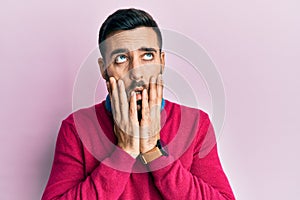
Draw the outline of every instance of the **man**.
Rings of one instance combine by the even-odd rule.
[[[99,35],[99,46],[102,56],[98,61],[102,76],[106,81],[109,94],[105,101],[90,108],[80,110],[72,114],[63,121],[57,140],[54,162],[49,180],[42,199],[215,199],[235,199],[232,191],[219,161],[213,130],[207,114],[199,110],[179,105],[163,99],[163,86],[162,75],[165,63],[165,55],[162,49],[162,39],[160,31],[156,23],[149,14],[141,10],[133,9],[123,9],[117,11],[108,17],[101,27]],[[202,149],[212,144],[214,145],[206,155],[200,156]]]

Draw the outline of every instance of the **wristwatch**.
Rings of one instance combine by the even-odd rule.
[[[162,141],[160,139],[158,140],[157,141],[156,147],[151,150],[147,152],[142,154],[141,152],[140,157],[140,158],[143,164],[147,164],[156,159],[160,157],[161,156],[168,156],[168,154],[167,149],[163,147]]]

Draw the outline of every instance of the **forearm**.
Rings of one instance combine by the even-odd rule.
[[[132,157],[122,150],[115,146],[111,148],[104,142],[98,141],[99,148],[96,150],[102,154],[100,162],[86,149],[73,124],[73,118],[69,118],[63,121],[57,139],[54,159],[51,172],[48,183],[45,189],[42,199],[96,199],[109,197],[109,199],[117,199],[122,193],[129,179],[131,169],[135,161]],[[89,133],[93,133],[90,128]],[[88,124],[87,127],[93,127]]]
[[[163,162],[170,162],[171,157],[162,157],[149,164],[149,169],[151,170],[155,185],[162,195],[164,199],[199,199],[203,200],[208,199],[220,200],[231,199],[235,199],[230,187],[227,179],[225,175],[222,170],[221,166],[217,165],[215,168],[214,163],[211,163],[211,166],[206,168],[200,166],[202,165],[197,165],[197,169],[192,169],[196,167],[196,165],[194,165],[191,170],[186,169],[182,164],[180,160],[177,160],[168,165],[163,168]],[[208,173],[204,173],[205,170]]]
[[[79,166],[78,163],[62,163],[54,162],[52,171],[49,182],[45,190],[42,200],[55,199],[64,199],[62,200],[71,199],[118,199],[122,193],[129,179],[130,173],[128,172],[123,172],[127,169],[124,168],[130,169],[135,161],[128,155],[124,152],[118,151],[115,152],[109,157],[104,160],[93,170],[91,174],[85,177],[83,171],[83,166]],[[120,166],[120,162],[125,163],[122,166],[123,169],[119,170],[113,168],[110,166]]]

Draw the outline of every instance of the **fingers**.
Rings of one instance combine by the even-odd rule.
[[[149,106],[148,99],[148,94],[146,89],[144,89],[142,93],[142,111],[141,109],[142,114],[142,118],[140,124],[140,150],[142,153],[147,152],[154,148],[156,144],[159,133],[159,131],[155,130],[157,126],[157,124],[160,124],[160,118],[159,116],[153,117],[151,116],[150,112],[152,112],[152,108]],[[156,105],[153,107],[155,110]],[[157,94],[153,95],[156,96],[156,95]]]
[[[141,114],[142,112],[141,126],[144,126],[149,124],[150,115],[150,111],[148,101],[148,94],[146,89],[145,88],[142,92],[142,107]]]
[[[149,101],[150,107],[151,107],[157,103],[156,101],[157,99],[157,92],[156,83],[156,79],[153,75],[150,79],[150,84],[149,82],[150,87],[149,96]]]
[[[157,99],[160,106],[161,104],[161,103],[163,95],[163,83],[162,74],[159,74],[157,78],[157,84],[156,82],[157,88]]]
[[[111,102],[112,111],[115,121],[119,122],[121,117],[120,115],[119,100],[118,89],[116,81],[114,77],[110,77],[109,82],[110,82],[111,96],[110,98]]]
[[[163,87],[163,83],[162,79],[161,74],[156,77],[151,77],[149,81],[149,90],[145,89],[142,92],[142,104],[140,112],[142,117],[139,124],[137,107],[136,94],[137,93],[133,92],[128,97],[125,89],[125,85],[123,81],[119,79],[118,82],[115,78],[111,77],[107,83],[107,87],[110,94],[111,103],[112,111],[115,122],[115,133],[117,137],[118,141],[118,145],[126,151],[130,153],[135,152],[139,153],[139,151],[145,152],[153,148],[156,144],[157,138],[159,138],[160,130],[160,112],[162,97]],[[129,97],[129,105],[128,103],[128,99]]]
[[[132,123],[132,132],[134,137],[137,138],[139,137],[139,126],[137,110],[136,97],[136,93],[133,91],[130,96],[130,100],[129,113],[129,120],[131,125]]]
[[[137,115],[136,95],[134,92],[130,97],[130,106],[128,103],[124,82],[120,79],[117,82],[114,78],[110,78],[109,83],[108,90],[110,91],[112,111],[113,111],[114,123],[114,131],[118,141],[117,145],[125,151],[135,158],[139,153],[139,127]]]
[[[108,86],[111,96],[111,100],[113,115],[116,122],[118,122],[122,121],[125,123],[129,122],[128,121],[128,103],[127,96],[124,83],[120,78],[117,82],[115,79],[116,78],[111,77],[110,80],[110,86]]]
[[[121,118],[123,122],[124,120],[124,123],[127,123],[128,121],[128,102],[126,93],[124,83],[123,81],[119,79],[118,82],[119,99],[119,103],[121,114]]]
[[[131,121],[136,122],[138,122],[137,108],[136,99],[136,94],[134,91],[131,93],[130,100],[130,105],[129,114]]]
[[[150,79],[150,84],[149,82],[150,87],[149,96],[149,104],[151,108],[154,105],[159,105],[160,107],[161,103],[163,94],[163,83],[162,76],[160,73],[156,78],[152,76]]]

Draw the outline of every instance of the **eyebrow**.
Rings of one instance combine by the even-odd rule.
[[[156,52],[155,53],[158,51],[154,48],[150,48],[152,47],[148,48],[150,47],[142,47],[137,50],[142,51]]]
[[[115,54],[124,53],[128,53],[129,51],[128,49],[124,48],[118,48],[120,49],[116,49],[111,52],[110,57],[111,59]],[[137,50],[139,51],[153,52],[157,53],[157,50],[155,48],[147,47],[142,47]]]
[[[118,48],[120,49],[116,49],[111,52],[110,57],[111,59],[113,56],[113,55],[121,53],[125,53],[129,52],[129,50],[125,48]]]

